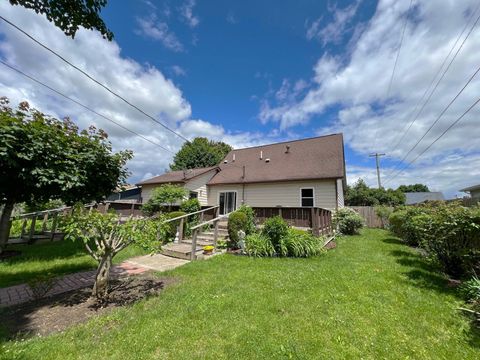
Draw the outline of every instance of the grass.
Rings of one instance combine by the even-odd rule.
[[[8,246],[7,250],[20,250],[22,254],[4,261],[0,262],[0,287],[5,287],[17,284],[24,283],[40,274],[49,273],[53,276],[57,276],[89,269],[95,268],[97,263],[86,252],[82,243],[69,241],[57,241],[41,244]],[[114,258],[114,262],[118,263],[130,257],[146,253],[141,249],[134,246],[125,249]]]
[[[0,357],[7,359],[89,359],[93,358],[118,359],[250,359],[254,358],[277,359],[289,358],[298,359],[480,359],[480,336],[456,309],[461,303],[443,277],[413,249],[407,247],[381,230],[363,230],[362,235],[340,238],[337,248],[320,257],[305,259],[271,258],[258,259],[229,255],[219,256],[210,260],[191,263],[166,274],[181,279],[177,283],[168,287],[158,296],[140,302],[128,308],[120,309],[62,333],[46,337],[6,343],[0,348]]]

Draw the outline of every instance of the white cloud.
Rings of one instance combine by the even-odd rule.
[[[191,28],[195,28],[199,23],[200,22],[198,17],[197,16],[193,14],[193,9],[196,3],[195,0],[186,0],[184,4],[180,7],[180,13],[183,19]]]
[[[0,13],[39,40],[65,57],[148,113],[190,138],[199,135],[213,136],[217,139],[227,141],[234,145],[259,141],[265,141],[261,137],[247,133],[229,133],[222,128],[206,121],[191,123],[191,107],[179,88],[155,67],[141,65],[133,60],[123,56],[120,48],[117,43],[104,40],[99,33],[80,29],[73,41],[42,16],[20,7],[13,7],[4,1],[0,5]],[[162,145],[174,152],[178,150],[182,143],[181,139],[167,131],[97,85],[63,62],[3,22],[0,22],[0,56],[6,62],[22,70],[104,115]],[[8,96],[13,104],[26,100],[34,107],[45,113],[58,117],[70,116],[82,128],[86,128],[92,124],[106,130],[115,150],[130,149],[134,151],[135,157],[127,166],[133,174],[130,182],[135,182],[148,175],[161,173],[171,162],[172,154],[158,148],[138,137],[56,95],[44,88],[0,65],[0,96]]]
[[[434,121],[443,109],[480,65],[480,27],[475,28],[435,93],[401,144],[394,150],[394,145],[412,118],[412,112],[463,28],[478,3],[472,0],[460,2],[416,2],[409,14],[405,35],[391,91],[387,99],[387,91],[409,2],[385,0],[379,2],[375,13],[368,23],[360,25],[361,29],[354,32],[355,42],[351,42],[343,55],[332,56],[325,52],[314,66],[310,86],[304,95],[294,102],[285,94],[282,100],[273,98],[262,102],[258,118],[263,122],[276,122],[284,130],[301,125],[309,124],[319,133],[343,131],[346,144],[358,154],[364,156],[373,151],[386,152],[395,162],[402,158]],[[480,107],[470,112],[464,119],[433,147],[415,162],[405,175],[416,182],[422,180],[437,184],[440,190],[454,191],[460,178],[463,185],[478,183],[478,176],[469,164],[472,155],[479,150],[480,127],[476,122],[480,115]],[[418,154],[476,100],[480,91],[480,77],[475,79],[406,161],[412,160]],[[453,154],[462,172],[451,171],[452,167],[439,161]],[[422,168],[437,168],[441,175],[432,170],[422,177]],[[326,125],[324,121],[320,126],[319,120],[327,117],[334,120]]]
[[[178,76],[186,76],[187,74],[186,70],[180,66],[178,65],[175,65],[171,66],[171,69],[174,74]]]
[[[231,11],[229,11],[227,15],[226,20],[227,22],[233,25],[238,23],[238,19],[236,18],[234,13]]]
[[[307,21],[305,25],[307,26],[306,36],[308,40],[317,39],[325,46],[329,43],[333,43],[335,44],[342,40],[349,24],[355,15],[361,0],[357,0],[356,2],[340,10],[335,4],[334,7],[329,9],[333,14],[333,21],[322,28],[321,25],[323,18],[320,17],[312,22],[311,24]]]
[[[151,38],[159,41],[167,48],[176,52],[180,52],[184,51],[184,47],[175,34],[169,28],[167,23],[159,20],[155,15],[150,15],[152,16],[141,18],[137,18],[137,23],[139,27],[137,33],[144,35]]]

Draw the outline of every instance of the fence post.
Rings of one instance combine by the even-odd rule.
[[[25,234],[26,227],[28,219],[25,216],[24,218],[24,222],[23,220],[22,227],[20,237],[21,240]]]
[[[131,215],[133,216],[134,215],[135,207],[135,203],[132,202],[131,209]]]
[[[279,217],[283,219],[282,209],[280,206],[278,209],[278,213]]]
[[[192,239],[191,253],[190,257],[191,261],[195,260],[196,258],[196,248],[197,238],[198,228],[193,230]]]

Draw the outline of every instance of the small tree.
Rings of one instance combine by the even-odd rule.
[[[92,292],[92,296],[100,300],[105,299],[108,294],[110,274],[113,259],[121,250],[134,243],[138,244],[145,248],[152,250],[159,248],[159,244],[156,240],[159,225],[152,220],[146,219],[141,220],[135,219],[130,219],[123,223],[121,223],[119,216],[113,213],[109,213],[103,214],[95,210],[88,211],[82,208],[77,208],[71,216],[66,221],[65,230],[66,234],[65,238],[71,240],[83,242],[87,251],[98,263],[94,286]]]
[[[153,214],[162,210],[166,206],[168,206],[168,211],[171,211],[172,207],[175,203],[184,199],[188,195],[188,191],[184,187],[176,185],[170,184],[166,184],[154,189],[152,196],[142,208],[146,214]]]
[[[44,203],[50,200],[60,200],[67,204],[102,200],[126,180],[128,173],[124,166],[133,154],[129,151],[113,152],[107,135],[103,130],[92,127],[82,131],[69,119],[59,120],[45,115],[29,107],[28,103],[22,102],[16,110],[11,109],[7,98],[0,98],[0,205],[4,205],[0,221],[0,252],[8,240],[9,230],[9,221],[15,204],[24,202],[28,205]]]

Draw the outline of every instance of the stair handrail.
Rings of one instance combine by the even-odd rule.
[[[219,205],[215,206],[214,206],[197,211],[183,215],[173,218],[163,221],[163,223],[165,223],[172,222],[172,221],[184,219],[190,216],[202,213],[204,213],[209,210],[215,209],[219,207]]]
[[[201,223],[192,227],[191,226],[192,234],[192,238],[190,258],[192,261],[196,259],[196,246],[199,229],[206,225],[213,223],[215,227],[214,228],[214,236],[213,245],[216,246],[216,244],[218,236],[218,223],[221,219],[228,218],[228,216],[232,213],[228,213],[226,214],[220,215],[210,220]]]

